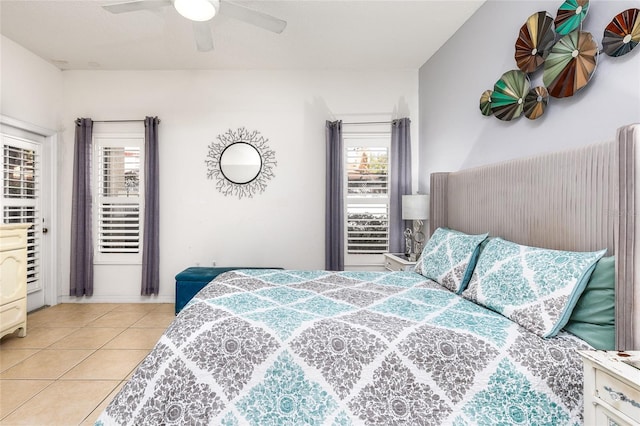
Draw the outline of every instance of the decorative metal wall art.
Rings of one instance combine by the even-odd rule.
[[[490,90],[485,90],[487,91],[483,92],[480,98],[479,106],[482,114],[486,116],[488,116],[492,115],[491,102],[492,101],[491,97],[494,91]]]
[[[584,20],[589,10],[589,0],[567,0],[558,9],[555,21],[556,32],[561,35],[566,35],[579,28],[581,24]]]
[[[527,74],[519,70],[512,70],[503,74],[501,78],[495,83],[493,93],[491,97],[491,108],[494,115],[499,119],[504,121],[508,121],[521,115],[523,111],[525,98],[529,91],[530,83]]]
[[[616,15],[606,28],[602,40],[603,48],[600,50],[591,33],[582,30],[582,26],[590,7],[590,0],[566,0],[561,4],[554,19],[545,11],[539,11],[530,16],[521,27],[516,41],[514,58],[519,69],[506,72],[494,85],[494,90],[487,90],[482,93],[479,104],[481,113],[486,116],[495,115],[499,120],[507,121],[517,118],[523,113],[528,119],[536,119],[542,116],[546,111],[550,96],[557,98],[570,97],[585,87],[591,79],[595,71],[601,51],[612,57],[624,56],[640,44],[640,9],[634,8],[628,9]],[[541,69],[543,70],[541,80],[544,85],[529,90],[532,75]]]
[[[522,71],[529,73],[534,71],[540,67],[544,62],[555,40],[554,21],[552,17],[546,12],[537,12],[529,17],[526,22],[521,28],[515,46],[515,59],[518,66]]]
[[[544,114],[548,101],[549,96],[548,92],[546,88],[542,86],[537,86],[529,91],[529,92],[525,98],[524,105],[524,113],[527,118],[532,120],[537,118]]]
[[[205,162],[207,169],[207,179],[216,179],[216,189],[226,196],[231,195],[240,198],[247,197],[251,198],[254,194],[264,192],[268,181],[274,177],[273,168],[278,164],[275,160],[275,151],[269,148],[268,139],[264,138],[258,131],[249,131],[242,127],[235,131],[231,129],[217,137],[217,141],[212,142],[208,147],[209,150]]]
[[[613,19],[605,29],[602,42],[603,44],[603,50],[608,56],[616,57],[624,55],[628,53],[640,43],[640,9],[628,9],[617,15]]]
[[[562,37],[552,48],[544,64],[543,81],[551,96],[558,98],[573,96],[575,92],[586,86],[594,72],[597,64],[598,52],[598,46],[590,33],[576,30]]]

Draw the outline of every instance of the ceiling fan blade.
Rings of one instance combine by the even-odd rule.
[[[117,14],[143,10],[154,10],[172,4],[170,0],[134,0],[130,1],[122,2],[106,5],[104,5],[101,7],[111,13]]]
[[[221,1],[220,9],[220,13],[238,20],[240,20],[275,33],[282,33],[286,26],[287,22],[267,14],[230,1]]]
[[[194,36],[196,42],[197,50],[201,52],[205,52],[210,51],[214,49],[213,40],[211,29],[209,21],[202,22],[198,22],[194,21],[192,24],[193,28]]]

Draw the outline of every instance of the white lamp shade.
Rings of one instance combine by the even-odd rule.
[[[174,8],[184,17],[193,21],[207,21],[211,19],[215,16],[219,2],[218,0],[174,0]]]
[[[419,194],[414,195],[402,195],[402,220],[426,220],[429,216],[429,195]]]

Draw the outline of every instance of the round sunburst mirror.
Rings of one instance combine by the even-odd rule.
[[[251,198],[254,194],[264,192],[268,181],[274,177],[273,168],[277,163],[275,159],[275,153],[268,145],[268,139],[264,138],[259,132],[255,131],[250,132],[244,128],[240,128],[235,131],[230,129],[223,134],[217,136],[217,141],[212,142],[209,146],[209,150],[205,162],[207,166],[207,178],[216,180],[216,188],[226,196],[231,195],[240,198],[247,197]]]

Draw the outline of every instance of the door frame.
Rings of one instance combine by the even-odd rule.
[[[57,202],[58,198],[57,187],[57,172],[56,168],[57,160],[57,132],[53,130],[0,114],[0,130],[5,126],[10,127],[42,136],[45,140],[42,147],[42,159],[47,161],[42,161],[42,192],[43,196],[42,211],[42,217],[48,218],[46,226],[53,229],[48,233],[47,237],[42,239],[43,253],[47,253],[42,258],[43,271],[47,273],[42,275],[43,283],[44,304],[51,306],[58,304],[58,254],[56,249],[58,245],[58,233],[60,229],[57,211]]]

